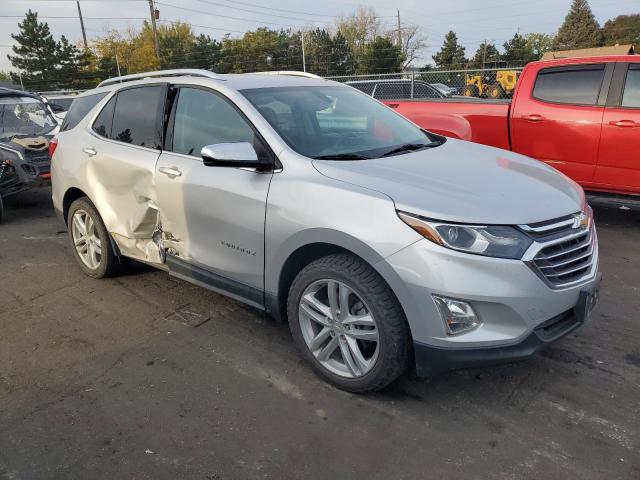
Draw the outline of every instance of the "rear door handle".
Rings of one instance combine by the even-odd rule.
[[[160,166],[159,171],[164,174],[171,178],[173,178],[178,177],[182,175],[182,172],[176,167],[161,167]]]
[[[640,123],[630,120],[619,120],[617,121],[610,121],[609,124],[610,125],[623,128],[629,128],[640,127]]]
[[[89,156],[92,157],[96,155],[97,155],[97,151],[93,148],[83,148],[82,151]]]
[[[525,120],[531,122],[539,122],[544,120],[546,119],[542,116],[538,114],[529,114],[531,115],[526,115],[522,117],[524,121]]]

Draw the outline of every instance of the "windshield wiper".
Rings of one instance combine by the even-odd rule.
[[[393,149],[381,155],[380,157],[384,157],[393,155],[405,152],[410,152],[418,150],[425,148],[439,146],[441,142],[436,141],[429,143],[409,143]]]
[[[316,159],[337,160],[361,160],[372,159],[369,157],[357,154],[347,153],[342,154],[335,154],[316,156],[312,158]]]

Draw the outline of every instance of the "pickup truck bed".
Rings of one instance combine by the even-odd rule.
[[[458,98],[385,100],[384,103],[423,128],[443,135],[514,151],[548,163],[578,182],[588,191],[640,196],[640,65],[640,55],[624,55],[550,60],[530,63],[523,69],[511,101]]]

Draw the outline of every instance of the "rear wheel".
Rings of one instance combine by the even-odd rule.
[[[69,235],[74,255],[84,273],[95,278],[102,278],[111,276],[117,273],[119,265],[118,259],[113,249],[109,235],[97,210],[88,198],[84,197],[73,202],[69,210],[67,221]]]
[[[404,314],[394,294],[377,272],[361,259],[348,254],[337,254],[322,258],[305,267],[294,280],[289,293],[288,304],[288,315],[291,331],[298,346],[317,372],[324,378],[341,389],[353,392],[363,392],[381,389],[396,379],[405,370],[410,353],[410,334]]]

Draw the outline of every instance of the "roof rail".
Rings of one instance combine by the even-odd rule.
[[[322,79],[322,77],[308,72],[298,71],[263,71],[261,72],[252,72],[250,73],[262,74],[281,75],[306,77],[311,78]]]
[[[111,78],[101,82],[97,87],[100,87],[142,79],[163,77],[182,76],[205,77],[220,80],[224,80],[221,76],[210,71],[202,69],[173,69],[169,70],[163,70],[151,72],[146,72],[133,74]]]

